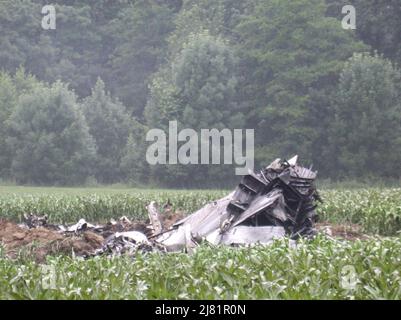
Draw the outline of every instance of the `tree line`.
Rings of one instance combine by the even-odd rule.
[[[153,128],[167,129],[169,121],[176,120],[180,128],[255,129],[255,167],[260,167],[279,157],[286,158],[298,153],[305,163],[312,163],[322,177],[334,179],[401,178],[401,45],[401,6],[397,0],[178,0],[171,1],[153,0],[73,0],[53,1],[57,14],[57,29],[44,31],[41,27],[41,8],[48,2],[43,0],[0,1],[0,179],[25,184],[58,185],[76,185],[92,182],[107,184],[118,182],[180,187],[226,185],[237,180],[232,166],[224,165],[149,165],[146,161],[146,132]],[[341,8],[347,4],[355,5],[357,17],[356,30],[344,30],[340,24],[343,17]]]

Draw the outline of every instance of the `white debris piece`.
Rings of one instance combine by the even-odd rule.
[[[178,229],[173,230],[170,232],[165,233],[160,236],[156,241],[161,244],[165,247],[167,251],[180,251],[189,246],[192,237],[190,233],[190,226],[188,223],[187,225],[183,225],[178,227]]]
[[[137,243],[150,244],[149,240],[148,239],[145,234],[142,233],[137,231],[131,231],[127,232],[116,232],[114,235],[115,238],[118,238],[123,237],[132,240]]]
[[[62,226],[58,226],[61,231],[73,232],[77,232],[83,230],[89,229],[93,229],[102,228],[101,226],[97,226],[89,223],[84,219],[80,219],[77,223],[71,226],[66,228]]]

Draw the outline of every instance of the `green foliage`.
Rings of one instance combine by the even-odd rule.
[[[235,97],[238,81],[236,73],[238,64],[238,60],[230,46],[222,40],[211,36],[207,34],[199,34],[190,36],[187,42],[180,53],[174,61],[172,65],[172,78],[173,82],[177,88],[179,100],[181,101],[179,120],[183,125],[194,129],[207,128],[232,128],[236,126],[241,127],[241,115],[236,104]]]
[[[297,248],[290,247],[288,240],[276,241],[270,246],[257,246],[249,248],[233,248],[200,246],[193,254],[179,253],[162,254],[158,253],[137,254],[134,259],[127,257],[101,257],[85,260],[64,257],[48,258],[46,266],[55,270],[55,288],[47,289],[43,287],[43,267],[33,262],[16,263],[6,259],[0,259],[0,299],[198,299],[392,299],[399,300],[401,296],[399,271],[401,267],[399,256],[401,242],[399,238],[350,242],[334,241],[321,237],[309,242],[299,242]],[[349,267],[354,271],[350,280],[356,286],[352,289],[346,288]]]
[[[328,14],[341,20],[344,16],[341,12],[341,8],[345,5],[354,5],[356,12],[356,29],[355,31],[360,39],[371,47],[372,51],[376,51],[400,66],[401,66],[401,49],[399,43],[401,32],[401,7],[398,0],[327,0],[328,6]]]
[[[108,27],[116,37],[113,41],[116,41],[116,49],[111,53],[110,64],[110,75],[105,75],[106,79],[112,78],[109,82],[113,93],[119,97],[133,112],[135,116],[141,117],[148,97],[148,87],[150,75],[155,72],[165,56],[167,45],[166,39],[168,35],[173,29],[173,23],[174,11],[170,4],[153,0],[141,0],[133,2],[134,4],[121,11],[117,18],[111,21]]]
[[[6,142],[7,132],[7,127],[6,122],[10,116],[17,102],[17,96],[16,89],[11,77],[6,73],[2,72],[0,75],[0,176],[4,177],[8,177],[10,175],[8,171],[9,171],[11,159],[10,158],[10,151],[8,147]]]
[[[102,72],[96,52],[100,52],[101,42],[95,32],[97,28],[92,24],[91,15],[91,8],[87,5],[73,6],[61,4],[56,6],[57,20],[57,30],[44,31],[41,27],[42,13],[41,15],[42,4],[37,1],[2,1],[0,5],[1,35],[0,65],[7,71],[14,72],[20,65],[24,65],[29,72],[34,74],[41,80],[51,82],[59,80],[70,83],[77,92],[82,95],[90,93],[90,89],[96,80],[96,75]],[[82,73],[81,67],[86,66],[86,72]]]
[[[169,36],[169,46],[170,54],[175,55],[181,51],[188,38],[192,34],[201,34],[207,32],[216,37],[220,36],[226,38],[231,39],[235,38],[235,34],[234,27],[239,23],[246,8],[249,4],[240,0],[185,0],[181,9],[174,22],[175,26],[174,32]]]
[[[40,16],[41,9],[40,5],[30,1],[0,1],[0,19],[1,23],[0,34],[0,65],[3,70],[14,72],[21,64],[25,64],[32,53],[37,53],[40,57],[43,48],[39,44],[40,36],[41,14]]]
[[[265,162],[278,156],[286,156],[299,153],[303,159],[319,162],[323,137],[327,136],[326,127],[330,117],[328,94],[335,84],[344,61],[357,51],[365,47],[351,35],[352,33],[342,30],[340,21],[325,16],[326,6],[323,0],[284,0],[264,1],[253,1],[252,8],[237,27],[240,38],[239,49],[244,57],[246,76],[242,89],[252,107],[248,119],[250,125],[256,127],[257,145],[264,148],[260,159]],[[265,152],[266,147],[270,150]]]
[[[364,231],[374,234],[389,235],[396,235],[401,233],[401,190],[396,188],[390,189],[382,189],[366,189],[344,190],[327,190],[322,193],[324,203],[319,206],[318,212],[322,221],[327,221],[335,223],[344,224],[352,223],[361,225]]]
[[[392,175],[399,170],[399,112],[390,100],[396,98],[398,76],[387,75],[386,86],[395,89],[381,100],[383,86],[371,87],[372,92],[362,99],[345,98],[344,83],[338,84],[343,65],[355,52],[376,51],[394,64],[394,70],[401,64],[400,35],[400,7],[397,0],[178,0],[171,1],[146,0],[54,0],[57,17],[57,30],[42,30],[41,25],[41,7],[49,2],[45,0],[26,0],[22,1],[0,1],[0,67],[5,73],[0,76],[0,179],[15,180],[11,168],[13,155],[5,143],[9,131],[7,121],[21,95],[29,93],[38,82],[53,83],[60,80],[74,90],[80,102],[85,99],[95,104],[97,100],[90,96],[98,78],[104,79],[104,92],[111,92],[113,99],[105,94],[103,107],[114,109],[108,115],[113,117],[103,129],[91,123],[90,128],[99,148],[98,161],[91,164],[100,183],[109,183],[120,179],[184,187],[190,185],[194,187],[231,183],[232,166],[158,166],[149,168],[145,158],[147,144],[145,138],[147,128],[165,128],[169,120],[178,120],[180,128],[254,128],[256,136],[256,169],[278,157],[283,158],[298,154],[308,163],[312,163],[325,178],[338,179],[351,174],[353,179]],[[357,121],[357,111],[348,122],[339,122],[350,102],[359,103],[375,95],[379,101],[370,100],[360,116],[361,121],[348,134],[341,131]],[[357,30],[342,30],[342,7],[346,4],[354,5],[357,13]],[[125,104],[128,115],[118,130],[115,122],[123,113],[117,117],[113,106]],[[366,80],[362,86],[348,91],[357,97],[369,86]],[[387,116],[374,114],[378,108],[385,108]],[[117,142],[104,149],[106,140]],[[368,154],[372,152],[376,154],[369,161]],[[387,126],[382,130],[383,122],[388,120]],[[392,145],[384,150],[388,140]],[[102,113],[103,120],[109,119]]]
[[[174,120],[178,122],[179,129],[190,128],[200,133],[200,129],[216,128],[220,130],[226,128],[243,128],[245,118],[237,101],[236,91],[238,86],[237,70],[238,60],[233,50],[227,42],[219,38],[213,37],[206,32],[199,34],[193,34],[189,36],[181,51],[164,70],[158,74],[152,82],[150,99],[145,111],[148,128],[161,128],[167,130],[169,121]],[[190,167],[180,165],[176,166],[167,166],[169,180],[180,177],[186,180],[190,175],[196,180],[205,176],[208,168],[194,165]],[[221,169],[227,174],[228,167]]]
[[[13,77],[5,72],[0,72],[0,176],[9,179],[13,177],[10,171],[12,159],[12,152],[10,147],[7,143],[7,139],[9,127],[8,120],[15,109],[17,105],[19,96],[23,94],[27,94],[40,85],[36,78],[31,75],[25,73],[24,68],[19,68]]]
[[[0,19],[1,23],[0,36],[0,65],[9,72],[13,72],[22,64],[42,81],[53,82],[59,79],[70,84],[80,97],[89,95],[98,77],[104,79],[109,89],[124,102],[131,111],[140,117],[146,103],[148,79],[160,63],[166,51],[166,39],[173,26],[175,13],[180,6],[178,1],[161,2],[153,0],[145,1],[120,0],[116,1],[103,0],[99,1],[54,1],[57,17],[57,30],[44,31],[41,27],[41,7],[49,2],[38,0],[26,0],[24,1],[1,1],[0,6]]]
[[[89,127],[89,132],[94,139],[97,147],[97,157],[94,175],[99,182],[104,183],[112,183],[117,181],[121,181],[123,177],[121,171],[120,164],[127,141],[132,123],[130,117],[125,108],[120,102],[114,101],[111,97],[105,90],[105,86],[103,81],[99,79],[92,91],[92,95],[85,99],[83,103],[83,111]]]
[[[336,102],[334,108],[335,121],[332,122],[330,144],[333,148],[332,159],[334,167],[340,170],[340,174],[351,176],[367,176],[376,174],[385,177],[400,176],[401,164],[401,110],[400,91],[401,72],[393,66],[391,62],[378,56],[356,55],[345,64],[340,80]]]
[[[19,183],[56,184],[68,184],[83,183],[91,171],[91,164],[94,159],[95,151],[95,146],[91,137],[84,117],[77,104],[75,95],[62,83],[58,82],[49,87],[43,86],[35,88],[31,93],[22,95],[18,103],[8,121],[9,131],[7,142],[13,154],[13,158],[11,167],[12,173]]]
[[[144,184],[149,182],[149,175],[150,169],[148,164],[145,160],[146,148],[146,144],[140,139],[146,135],[144,126],[138,123],[135,123],[135,131],[129,135],[127,143],[121,161],[121,169],[125,176],[124,181],[136,186],[139,183]]]

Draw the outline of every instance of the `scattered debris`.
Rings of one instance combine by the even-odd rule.
[[[26,226],[29,228],[33,228],[46,226],[48,218],[47,215],[41,216],[36,216],[31,213],[29,214],[24,214],[24,218]]]
[[[243,178],[235,190],[224,198],[208,204],[192,214],[185,217],[182,212],[172,212],[172,205],[169,201],[162,208],[162,214],[154,201],[148,204],[149,224],[134,222],[124,216],[117,220],[111,219],[106,225],[94,225],[81,218],[76,224],[69,226],[48,224],[47,216],[24,215],[24,224],[17,225],[0,220],[0,239],[10,256],[15,256],[18,248],[36,243],[38,247],[38,261],[47,254],[57,252],[73,253],[77,255],[87,257],[106,254],[134,253],[138,251],[170,251],[191,250],[203,241],[216,245],[232,245],[269,244],[275,239],[288,236],[294,244],[299,237],[313,237],[317,231],[315,224],[317,220],[316,202],[321,200],[314,184],[317,172],[297,165],[298,156],[287,161],[278,159],[258,173],[251,172]],[[350,229],[341,229],[340,226],[327,225],[317,225],[318,230],[331,237],[358,238],[362,236],[356,225]]]
[[[96,255],[128,252],[133,253],[137,250],[148,251],[158,247],[152,245],[148,240],[147,236],[151,234],[145,223],[132,222],[126,217],[121,217],[118,221],[112,220],[104,225],[94,225],[81,218],[76,224],[69,226],[48,224],[46,216],[41,217],[30,214],[24,216],[24,222],[18,225],[11,222],[0,220],[0,241],[4,248],[7,255],[12,258],[17,258],[21,251],[34,257],[37,262],[43,262],[47,255],[63,253],[64,254],[72,254],[76,256],[89,257]]]
[[[84,219],[80,219],[78,222],[78,223],[68,227],[67,228],[61,225],[59,227],[60,230],[64,232],[76,233],[87,230],[100,230],[104,228],[101,226],[99,226],[93,225],[89,223]]]
[[[143,233],[136,231],[130,231],[128,232],[118,232],[108,238],[104,243],[101,248],[98,249],[89,256],[93,256],[107,254],[133,254],[140,250],[141,251],[153,251],[154,248],[147,238]]]

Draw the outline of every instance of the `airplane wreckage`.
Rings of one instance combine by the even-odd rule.
[[[153,203],[148,207],[150,219],[155,235],[155,242],[163,246],[169,251],[181,250],[185,248],[192,248],[203,240],[215,245],[240,245],[256,243],[267,244],[276,238],[281,238],[288,236],[294,240],[300,237],[309,237],[315,234],[314,224],[317,220],[316,201],[322,201],[314,185],[317,173],[309,169],[297,165],[298,156],[287,161],[278,159],[258,173],[251,172],[243,177],[240,183],[234,191],[227,196],[211,203],[185,218],[175,223],[171,229],[163,232],[159,217]]]
[[[96,245],[79,255],[86,257],[108,254],[131,253],[158,250],[168,252],[185,250],[189,251],[204,241],[216,245],[228,245],[233,246],[255,244],[268,244],[278,238],[288,237],[293,240],[303,237],[312,237],[316,232],[313,226],[317,220],[316,202],[321,200],[314,184],[317,174],[310,168],[305,168],[297,164],[298,156],[287,161],[278,159],[257,173],[251,172],[247,175],[243,176],[241,181],[234,191],[225,197],[208,204],[185,218],[174,223],[168,228],[162,225],[163,217],[160,213],[155,202],[148,204],[149,224],[134,223],[124,216],[117,221],[112,220],[105,225],[93,225],[82,219],[73,226],[51,225],[47,223],[47,217],[40,217],[26,214],[24,223],[18,226],[18,233],[32,231],[50,231],[57,235],[54,238],[64,242],[72,238],[81,240],[88,238],[95,239]],[[76,249],[72,242],[72,250]]]

